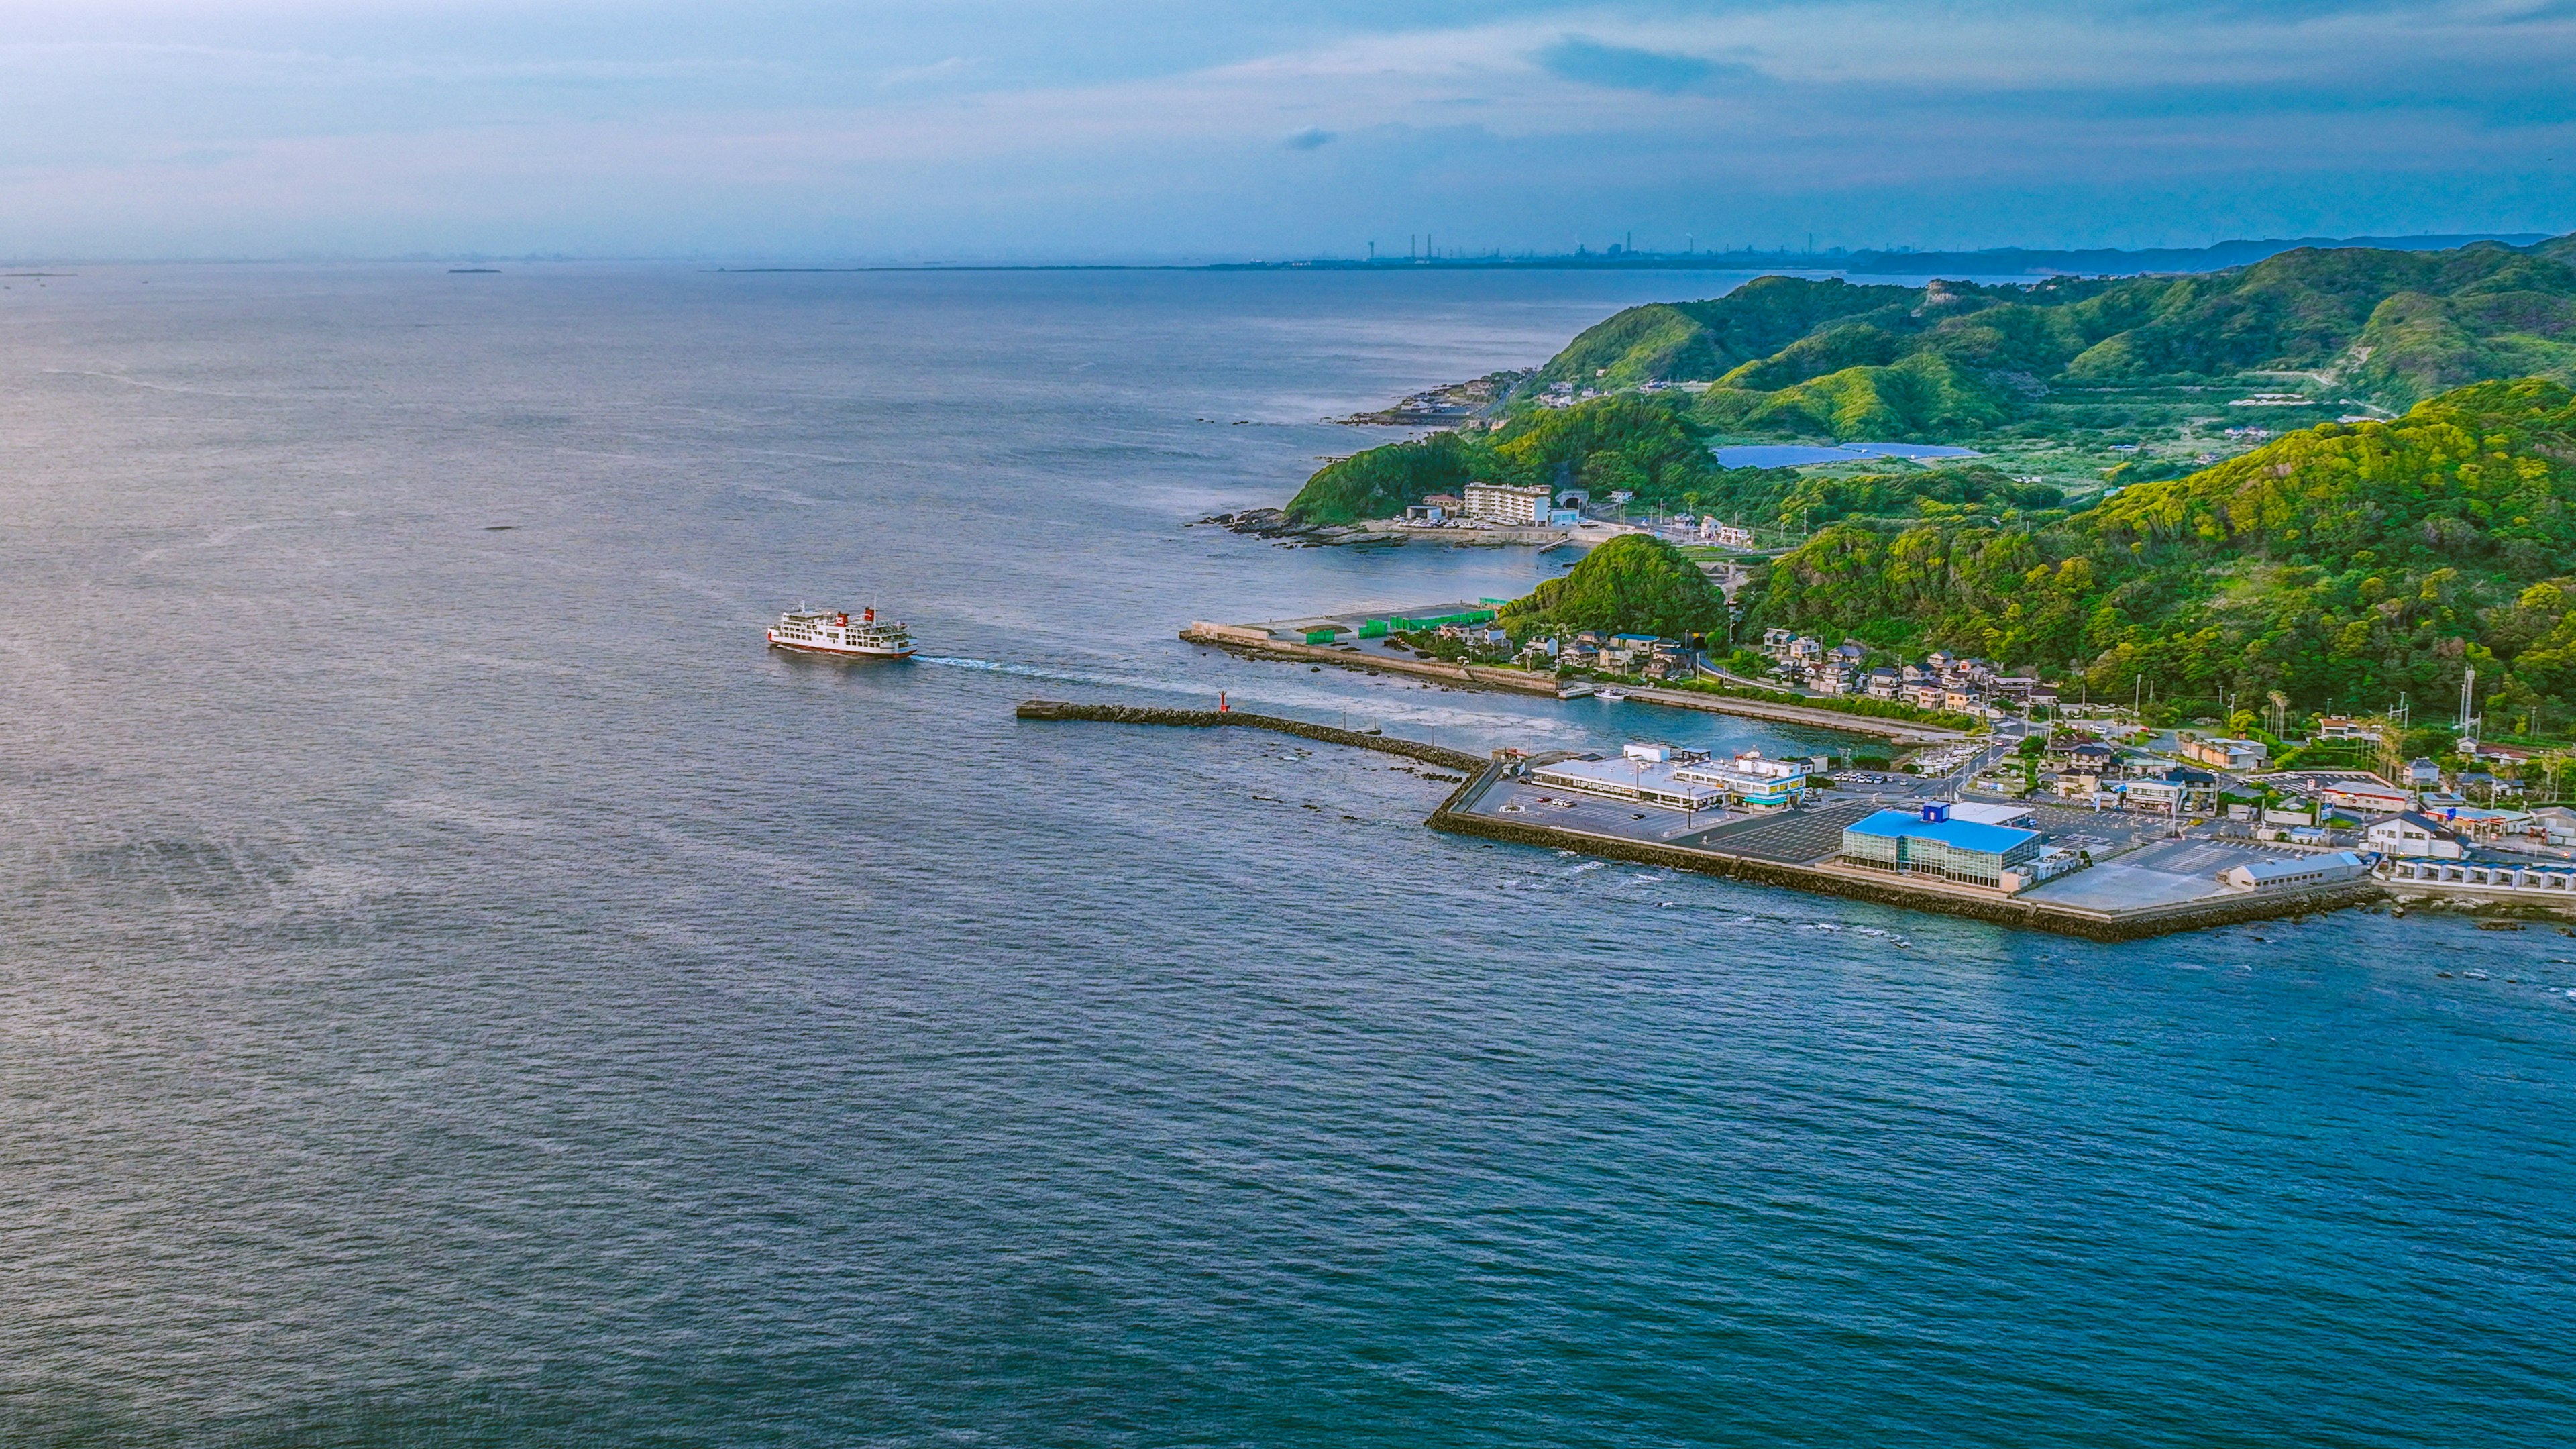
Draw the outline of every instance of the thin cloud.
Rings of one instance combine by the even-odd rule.
[[[1562,79],[1606,88],[1674,95],[1703,87],[1724,73],[1746,73],[1747,67],[1720,64],[1699,56],[1607,44],[1571,34],[1532,57],[1541,69]]]
[[[477,31],[473,45],[431,46],[397,24],[346,19],[347,8],[427,0],[244,0],[341,14],[332,23],[245,25],[218,16],[135,43],[63,10],[42,38],[0,43],[0,254],[465,250],[802,252],[979,244],[1094,257],[1146,246],[1251,254],[1358,248],[1420,227],[1481,244],[1560,246],[1634,229],[1640,243],[1849,242],[2147,242],[2174,236],[2560,229],[2576,223],[2576,176],[2548,158],[2576,155],[2574,0],[2083,0],[1921,8],[1880,0],[1735,0],[1708,5],[1440,1],[1397,14],[1337,0],[1293,3],[1257,34],[1200,32],[1178,0],[1103,0],[1077,20],[1030,9],[1016,25],[923,5],[900,28],[826,25],[819,0],[779,0],[771,23],[751,28]],[[1141,56],[1102,40],[1153,33]]]

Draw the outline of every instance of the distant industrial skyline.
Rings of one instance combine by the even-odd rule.
[[[1312,0],[1240,16],[1170,0],[1106,0],[1078,11],[1006,0],[840,5],[764,0],[723,7],[585,0],[535,7],[415,0],[105,0],[72,9],[0,2],[0,256],[31,260],[545,254],[842,260],[1155,261],[1358,255],[1421,237],[1469,252],[1700,248],[2189,247],[2233,238],[2569,231],[2576,215],[2576,10],[2535,0],[2301,0],[2255,8],[2213,0],[2005,0],[1934,10],[1869,0],[1621,4],[1434,0],[1401,9]]]

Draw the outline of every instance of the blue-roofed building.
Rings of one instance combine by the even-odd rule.
[[[1846,861],[1897,872],[1928,874],[1947,880],[1999,889],[2006,889],[2005,873],[2039,855],[2042,837],[2035,831],[1950,818],[1947,807],[1934,801],[1918,812],[1892,809],[1881,810],[1845,829],[1840,854]]]

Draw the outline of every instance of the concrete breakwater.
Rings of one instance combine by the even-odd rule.
[[[1179,632],[1182,640],[1255,658],[1326,663],[1337,667],[1421,676],[1464,687],[1554,696],[1559,686],[1554,678],[1517,669],[1346,652],[1342,649],[1277,640],[1245,627],[1200,621]],[[1968,737],[1959,731],[1915,722],[1858,715],[1827,709],[1655,686],[1618,684],[1635,701],[1885,738],[1901,748],[1955,742]]]
[[[2252,921],[2318,913],[2380,901],[2387,893],[2375,882],[2364,881],[2302,892],[2259,892],[2156,910],[2117,913],[2095,912],[1999,896],[1988,898],[1912,884],[1900,878],[1877,878],[1708,850],[1671,846],[1497,819],[1464,809],[1496,776],[1490,769],[1456,790],[1425,823],[1444,832],[1580,852],[1594,856],[1955,916],[2103,942],[2122,942]]]
[[[1506,820],[1475,812],[1471,806],[1507,772],[1505,762],[1429,744],[1241,711],[1187,710],[1027,699],[1016,708],[1019,719],[1204,727],[1248,727],[1392,754],[1463,772],[1466,776],[1424,823],[1434,830],[1632,862],[2107,942],[2127,941],[2245,922],[2313,914],[2384,900],[2388,892],[2376,881],[2349,882],[2307,890],[2254,892],[2130,912],[2099,912],[1997,895],[1992,896],[1700,848],[1676,846]]]
[[[1096,722],[1206,728],[1235,727],[1263,729],[1314,740],[1396,755],[1472,775],[1489,764],[1487,758],[1431,744],[1236,710],[1186,710],[1031,699],[1018,705],[1015,716],[1023,720]]]

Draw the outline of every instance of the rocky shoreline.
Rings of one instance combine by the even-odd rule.
[[[1294,523],[1279,508],[1255,508],[1232,513],[1215,514],[1195,520],[1191,526],[1214,525],[1238,533],[1301,547],[1372,544],[1402,545],[1409,540],[1406,534],[1359,525],[1324,526]]]

